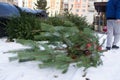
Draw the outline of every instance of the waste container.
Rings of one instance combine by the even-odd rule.
[[[93,19],[94,30],[100,32],[104,32],[103,29],[106,25],[106,18],[105,14],[106,10],[106,3],[108,2],[94,2],[94,6],[96,11],[94,14],[94,21]]]

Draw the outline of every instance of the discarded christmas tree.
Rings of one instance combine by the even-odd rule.
[[[83,25],[78,24],[76,25],[75,21],[74,21],[76,17],[71,17],[71,19],[70,19],[66,17],[65,18],[53,17],[54,18],[49,18],[48,20],[41,22],[40,33],[39,35],[34,35],[34,39],[32,40],[27,40],[21,39],[15,40],[18,42],[24,45],[26,45],[32,48],[16,51],[11,51],[13,52],[17,52],[18,54],[19,63],[20,62],[29,61],[34,60],[43,62],[39,65],[39,66],[43,68],[48,67],[53,67],[64,70],[63,71],[63,73],[67,71],[68,68],[71,63],[75,63],[77,67],[85,67],[85,69],[86,69],[92,66],[95,67],[103,63],[102,62],[100,57],[101,57],[102,50],[101,49],[101,45],[99,44],[98,37],[99,36],[95,35],[94,31],[92,31],[88,24],[84,23],[83,24]],[[84,22],[84,19],[81,19],[81,17],[78,17],[79,22]],[[10,58],[13,59],[14,59],[14,57]],[[61,23],[63,24],[58,24]],[[83,26],[84,24],[84,28]],[[44,40],[44,44],[43,42]]]
[[[37,8],[38,9],[47,10],[46,5],[47,7],[47,1],[45,0],[37,0],[37,4],[36,2],[35,4]]]

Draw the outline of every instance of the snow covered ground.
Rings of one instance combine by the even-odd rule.
[[[72,66],[72,64],[69,68],[68,72],[64,74],[61,73],[61,71],[53,69],[54,68],[49,68],[41,69],[38,67],[38,63],[40,62],[30,61],[31,62],[18,63],[18,61],[14,61],[10,62],[9,59],[10,56],[14,56],[16,54],[4,53],[10,50],[21,49],[26,47],[22,45],[14,42],[6,42],[6,38],[1,38],[0,41],[0,80],[88,80],[85,78],[89,78],[89,80],[120,80],[120,49],[116,50],[112,50],[102,53],[105,55],[102,57],[103,63],[104,64],[96,68],[92,67],[87,70],[87,74],[86,77],[82,77],[83,73],[83,68],[78,68]],[[105,38],[106,38],[106,35],[105,35],[101,38],[100,42],[101,41]],[[118,45],[120,46],[120,42]],[[105,45],[102,46],[105,47]],[[102,36],[101,34],[100,36]]]

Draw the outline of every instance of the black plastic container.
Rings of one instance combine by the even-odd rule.
[[[106,10],[106,3],[108,2],[94,2],[94,6],[96,11],[99,12],[105,12]]]

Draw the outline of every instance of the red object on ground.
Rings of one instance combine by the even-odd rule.
[[[107,32],[107,26],[104,26],[103,29],[104,32]]]

